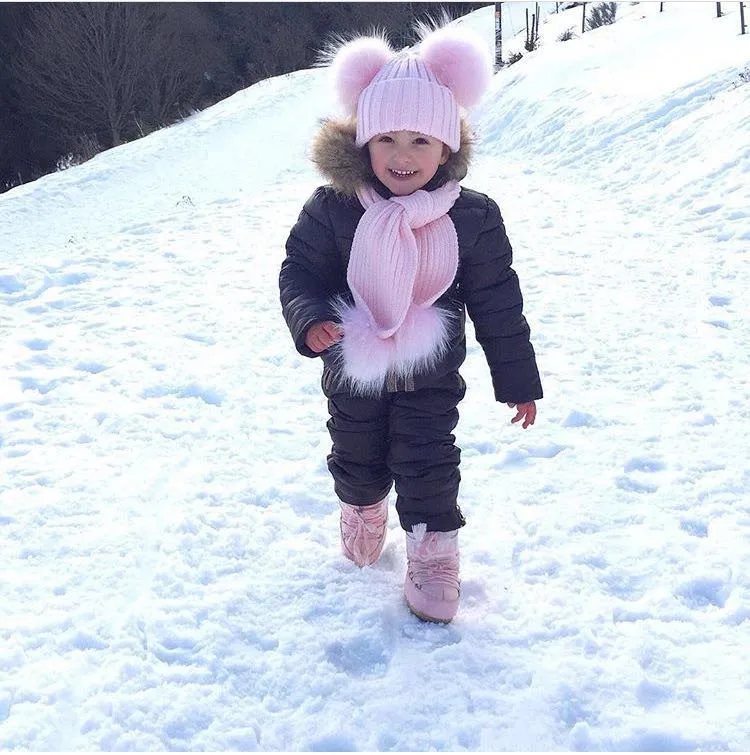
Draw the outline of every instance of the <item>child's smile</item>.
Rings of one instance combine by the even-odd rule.
[[[389,173],[391,174],[392,180],[401,186],[404,186],[412,182],[414,178],[418,175],[419,171],[413,170],[408,171],[389,168]],[[386,183],[387,186],[396,194],[400,194],[403,192],[394,190],[393,188]]]
[[[395,169],[390,169],[395,176],[399,178],[408,178],[416,174],[418,171],[403,171]]]

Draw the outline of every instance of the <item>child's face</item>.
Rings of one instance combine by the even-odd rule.
[[[408,131],[395,131],[376,135],[367,144],[373,170],[378,179],[395,195],[402,196],[410,194],[420,189],[432,179],[439,167],[447,161],[450,152],[448,147],[441,141],[421,133]]]

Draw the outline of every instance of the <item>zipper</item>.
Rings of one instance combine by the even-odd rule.
[[[398,391],[411,392],[415,392],[415,384],[413,375],[411,375],[400,377],[394,373],[389,373],[386,384],[386,388],[389,393],[400,392]]]

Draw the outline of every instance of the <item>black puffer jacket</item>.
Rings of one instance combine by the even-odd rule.
[[[451,346],[439,364],[427,374],[418,374],[410,379],[389,379],[388,391],[414,390],[430,384],[436,377],[458,369],[466,357],[465,316],[466,310],[474,323],[477,338],[484,351],[490,368],[496,401],[522,403],[542,398],[542,390],[528,325],[522,313],[522,297],[517,276],[511,267],[512,251],[498,207],[492,199],[473,190],[463,189],[449,214],[456,228],[459,244],[459,265],[456,279],[435,305],[455,313]],[[359,181],[366,180],[374,184],[383,197],[391,194],[372,174],[365,152],[354,147],[353,128],[350,124],[326,122],[313,148],[313,158],[332,184],[318,188],[306,203],[287,241],[287,255],[281,267],[280,286],[282,310],[298,351],[305,356],[319,356],[305,346],[305,335],[312,324],[326,320],[335,320],[330,302],[337,294],[351,298],[346,281],[347,264],[356,227],[364,211],[353,192]],[[464,137],[462,150],[452,157],[425,188],[434,189],[452,177],[460,181],[466,171],[470,139]],[[321,355],[325,364],[323,381],[328,393],[343,384],[329,349]]]

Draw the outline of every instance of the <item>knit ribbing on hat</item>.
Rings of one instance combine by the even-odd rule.
[[[448,214],[460,192],[459,183],[452,181],[431,192],[419,190],[410,195],[383,199],[369,186],[357,192],[365,211],[356,229],[347,270],[347,281],[354,300],[354,305],[339,300],[335,305],[344,335],[337,349],[343,372],[355,393],[369,395],[381,393],[389,374],[407,376],[428,368],[441,357],[447,345],[449,331],[446,312],[432,305],[454,281],[458,264],[458,240],[454,224]]]
[[[356,145],[362,147],[377,134],[393,131],[406,130],[422,133],[445,142],[454,153],[460,146],[460,114],[458,105],[450,89],[441,85],[435,76],[422,61],[414,57],[399,57],[386,64],[360,95],[357,108],[357,128]]]

